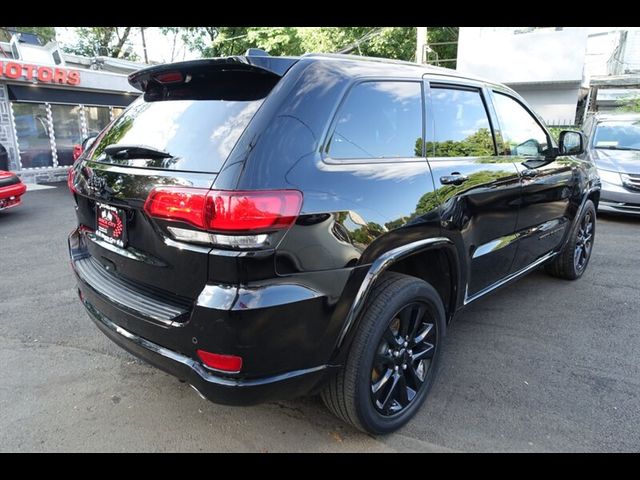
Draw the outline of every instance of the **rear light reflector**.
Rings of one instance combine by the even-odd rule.
[[[252,191],[226,191],[176,187],[157,187],[151,191],[145,203],[144,210],[152,217],[185,222],[203,230],[228,233],[256,233],[272,231],[290,227],[296,220],[302,206],[302,194],[296,190]]]
[[[228,373],[239,373],[242,367],[242,358],[238,356],[218,354],[209,352],[202,350],[197,350],[197,354],[205,365],[210,368]]]

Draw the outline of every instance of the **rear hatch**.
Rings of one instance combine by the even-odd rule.
[[[88,151],[83,155],[70,172],[70,186],[75,193],[79,223],[86,228],[88,253],[110,272],[130,282],[188,300],[194,300],[206,284],[210,246],[194,243],[179,242],[170,236],[164,221],[149,217],[144,207],[152,189],[162,187],[210,188],[237,141],[283,72],[252,65],[243,57],[188,62],[145,69],[130,76],[130,82],[145,92],[102,132]]]

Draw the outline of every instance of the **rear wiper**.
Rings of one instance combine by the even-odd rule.
[[[173,158],[173,156],[167,152],[156,148],[144,145],[124,144],[115,144],[107,146],[104,150],[105,153],[115,158],[124,158],[122,159],[135,158],[156,157],[163,158]]]

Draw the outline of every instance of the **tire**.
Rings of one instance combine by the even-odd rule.
[[[393,272],[383,273],[367,300],[344,366],[329,382],[321,393],[324,403],[335,415],[358,429],[371,434],[387,434],[400,428],[414,416],[424,402],[436,375],[441,353],[441,345],[445,330],[445,311],[440,297],[432,286],[417,278]],[[400,336],[407,343],[395,343]],[[389,399],[395,395],[399,400]]]
[[[570,280],[575,280],[581,277],[588,265],[593,248],[595,238],[596,220],[596,210],[592,200],[587,200],[580,216],[573,228],[566,244],[560,253],[552,262],[548,263],[545,267],[546,272],[555,277]]]

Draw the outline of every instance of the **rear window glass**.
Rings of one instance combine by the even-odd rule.
[[[133,103],[101,136],[90,154],[92,160],[104,163],[113,163],[136,167],[158,168],[185,171],[218,172],[242,133],[262,103],[263,99],[248,101],[203,100],[179,100],[146,102],[141,98]],[[171,156],[134,155],[135,158],[116,158],[105,153],[105,148],[114,145],[135,145],[165,152]]]
[[[333,159],[369,159],[422,157],[422,83],[402,81],[367,81],[354,86],[339,110],[336,123],[328,145],[328,154]]]

